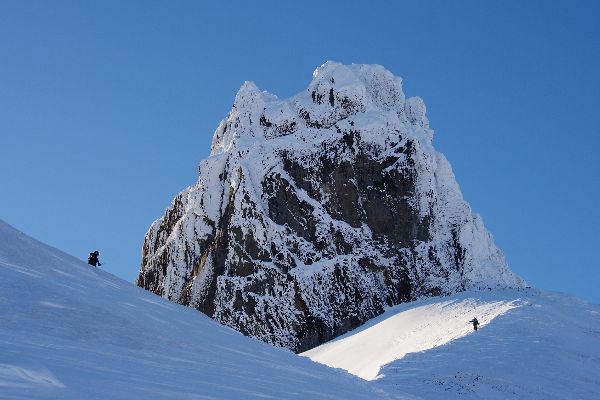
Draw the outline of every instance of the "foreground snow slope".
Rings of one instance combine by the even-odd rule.
[[[531,290],[512,290],[489,292],[471,292],[399,305],[354,331],[309,352],[315,360],[343,368],[373,381],[367,382],[245,337],[188,308],[171,303],[26,236],[0,221],[0,399],[251,399],[255,398],[300,399],[600,399],[600,306],[586,303],[565,295]],[[482,322],[481,330],[474,334],[468,322],[475,315]]]
[[[389,398],[383,393],[375,390],[367,383],[340,371],[336,371],[246,337],[215,322],[194,310],[171,303],[100,270],[94,269],[75,258],[28,237],[0,220],[0,399],[244,399],[263,398],[286,399],[354,399]]]
[[[365,379],[377,379],[373,383],[389,391],[393,388],[425,398],[498,399],[600,399],[600,306],[587,303],[563,294],[527,289],[519,290],[468,292],[441,298],[427,299],[390,308],[386,313],[344,336],[304,353],[316,361],[344,369]],[[476,316],[482,324],[476,333],[468,321]]]

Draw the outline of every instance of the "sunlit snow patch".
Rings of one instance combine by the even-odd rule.
[[[341,368],[366,380],[377,379],[381,368],[388,363],[403,358],[406,354],[428,350],[443,345],[473,332],[473,327],[468,321],[475,317],[479,320],[481,329],[495,318],[518,306],[518,301],[485,301],[474,298],[466,298],[451,300],[447,298],[438,298],[400,305],[392,308],[382,315],[359,328],[337,339],[301,354],[317,362],[336,368]]]

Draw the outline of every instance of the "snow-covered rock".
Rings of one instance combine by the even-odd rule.
[[[329,61],[315,71],[308,89],[284,101],[246,81],[236,96],[233,108],[214,133],[210,158],[201,162],[198,182],[179,194],[161,218],[150,227],[145,239],[138,285],[176,302],[193,307],[240,332],[295,351],[305,351],[343,333],[382,313],[384,308],[425,296],[447,294],[469,289],[524,286],[522,280],[513,274],[480,219],[463,199],[448,161],[431,146],[433,137],[422,98],[405,98],[401,79],[378,65],[343,65]]]

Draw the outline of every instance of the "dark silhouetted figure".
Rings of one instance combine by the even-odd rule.
[[[101,266],[101,262],[100,264],[98,257],[100,253],[97,250],[89,254],[88,260],[88,264],[89,264],[95,267],[100,266]]]
[[[470,321],[469,322],[473,324],[474,331],[477,331],[478,329],[479,322],[478,322],[477,318],[474,318]]]

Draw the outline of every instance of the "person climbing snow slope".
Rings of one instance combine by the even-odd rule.
[[[88,260],[88,264],[89,264],[95,267],[103,265],[99,262],[99,261],[98,257],[100,253],[97,250],[89,254]]]
[[[473,324],[474,331],[477,331],[478,329],[479,322],[478,321],[476,317],[473,318],[473,319],[468,322]]]

